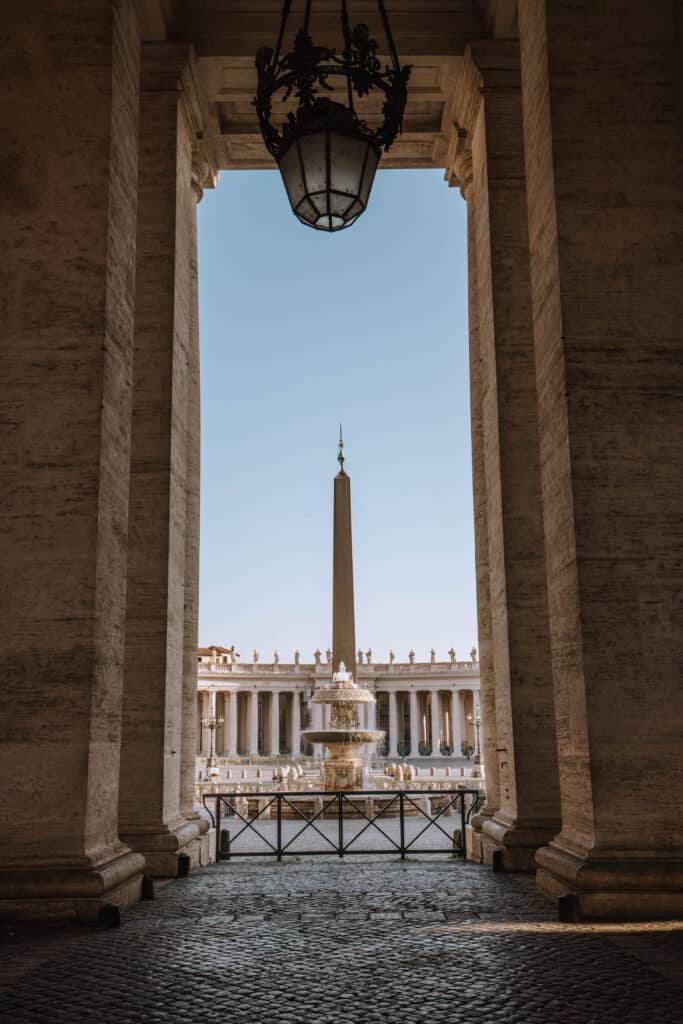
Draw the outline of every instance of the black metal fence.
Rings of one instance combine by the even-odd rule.
[[[395,854],[404,860],[408,854],[447,854],[465,857],[465,828],[483,800],[483,793],[475,789],[422,790],[280,791],[252,793],[231,792],[204,794],[203,801],[216,830],[216,859],[222,861],[237,857],[275,857],[279,862],[286,856],[345,856],[357,854]],[[363,836],[372,836],[372,846],[360,841]],[[430,845],[433,837],[441,841],[439,846]],[[311,835],[315,845],[305,845]]]

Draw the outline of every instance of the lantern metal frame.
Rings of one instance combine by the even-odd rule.
[[[294,212],[301,221],[319,230],[334,231],[350,226],[366,208],[376,169],[383,151],[387,152],[402,129],[411,65],[401,66],[395,46],[383,0],[377,1],[392,65],[383,67],[377,55],[378,43],[371,36],[367,25],[361,23],[351,28],[346,0],[341,0],[340,16],[344,47],[341,55],[333,48],[315,45],[309,32],[312,0],[306,0],[303,25],[296,34],[292,51],[282,55],[282,46],[292,5],[291,0],[284,1],[276,48],[261,47],[256,54],[258,85],[254,103],[265,145],[280,167]],[[335,138],[337,149],[356,147],[362,170],[355,191],[334,189]],[[325,181],[323,186],[310,190],[306,181],[305,160],[301,149],[314,145],[309,136],[324,136]],[[382,122],[374,130],[357,114],[354,98],[365,96],[374,90],[383,91]],[[280,128],[273,123],[273,98],[281,92],[284,103],[294,94],[299,103],[295,114],[290,110]],[[319,219],[330,219],[328,224],[314,223],[304,208],[306,202],[318,214],[317,207],[309,200],[322,195],[326,212]],[[287,174],[301,174],[304,184],[304,198],[297,202],[287,183]],[[336,102],[328,94],[335,91],[329,80],[345,80],[346,103]],[[348,208],[341,213],[344,195],[349,197]],[[334,216],[331,209],[335,203],[340,215]],[[289,153],[289,166],[282,169]]]

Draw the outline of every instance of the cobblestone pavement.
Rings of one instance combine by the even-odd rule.
[[[440,858],[401,862],[390,858],[368,857],[345,862],[312,859],[279,864],[251,861],[218,865],[164,888],[155,898],[128,911],[119,929],[61,929],[5,932],[0,963],[0,1021],[38,1024],[135,1024],[172,1021],[223,1024],[400,1024],[407,1022],[463,1024],[595,1024],[654,1021],[658,1024],[679,1024],[683,1018],[683,922],[638,926],[558,925],[551,906],[538,896],[530,879],[492,874],[488,869]]]

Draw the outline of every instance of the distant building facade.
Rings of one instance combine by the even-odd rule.
[[[255,650],[251,662],[243,662],[233,647],[212,646],[198,649],[198,757],[210,756],[213,730],[215,756],[235,761],[244,757],[320,757],[322,749],[301,742],[302,729],[325,727],[327,708],[310,702],[315,689],[330,682],[332,673],[331,652],[315,651],[313,663],[302,663],[297,651],[292,663],[281,663],[277,651],[270,663],[263,663]],[[371,651],[358,652],[357,681],[373,693],[377,702],[364,708],[362,726],[386,731],[385,747],[378,752],[392,758],[449,757],[472,753],[477,743],[476,721],[479,710],[480,668],[474,648],[468,660],[458,660],[451,649],[448,661],[437,661],[433,650],[429,662],[417,662],[412,650],[406,662],[397,662],[392,651],[387,661],[374,662]]]

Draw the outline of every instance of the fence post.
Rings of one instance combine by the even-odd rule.
[[[405,840],[404,815],[404,795],[403,791],[399,791],[399,812],[400,834],[400,855],[402,860],[405,860],[406,855]]]
[[[221,832],[220,823],[221,797],[217,793],[216,800],[216,853],[215,858],[217,862],[221,860],[220,853],[220,838]]]
[[[343,858],[344,854],[343,843],[343,796],[342,792],[337,793],[338,801],[338,849],[339,857]]]
[[[277,819],[277,859],[279,863],[282,859],[282,797],[280,793],[276,797]]]
[[[466,823],[465,800],[465,793],[461,791],[460,796],[461,824],[462,850],[462,855],[463,861],[467,861],[466,840]]]

